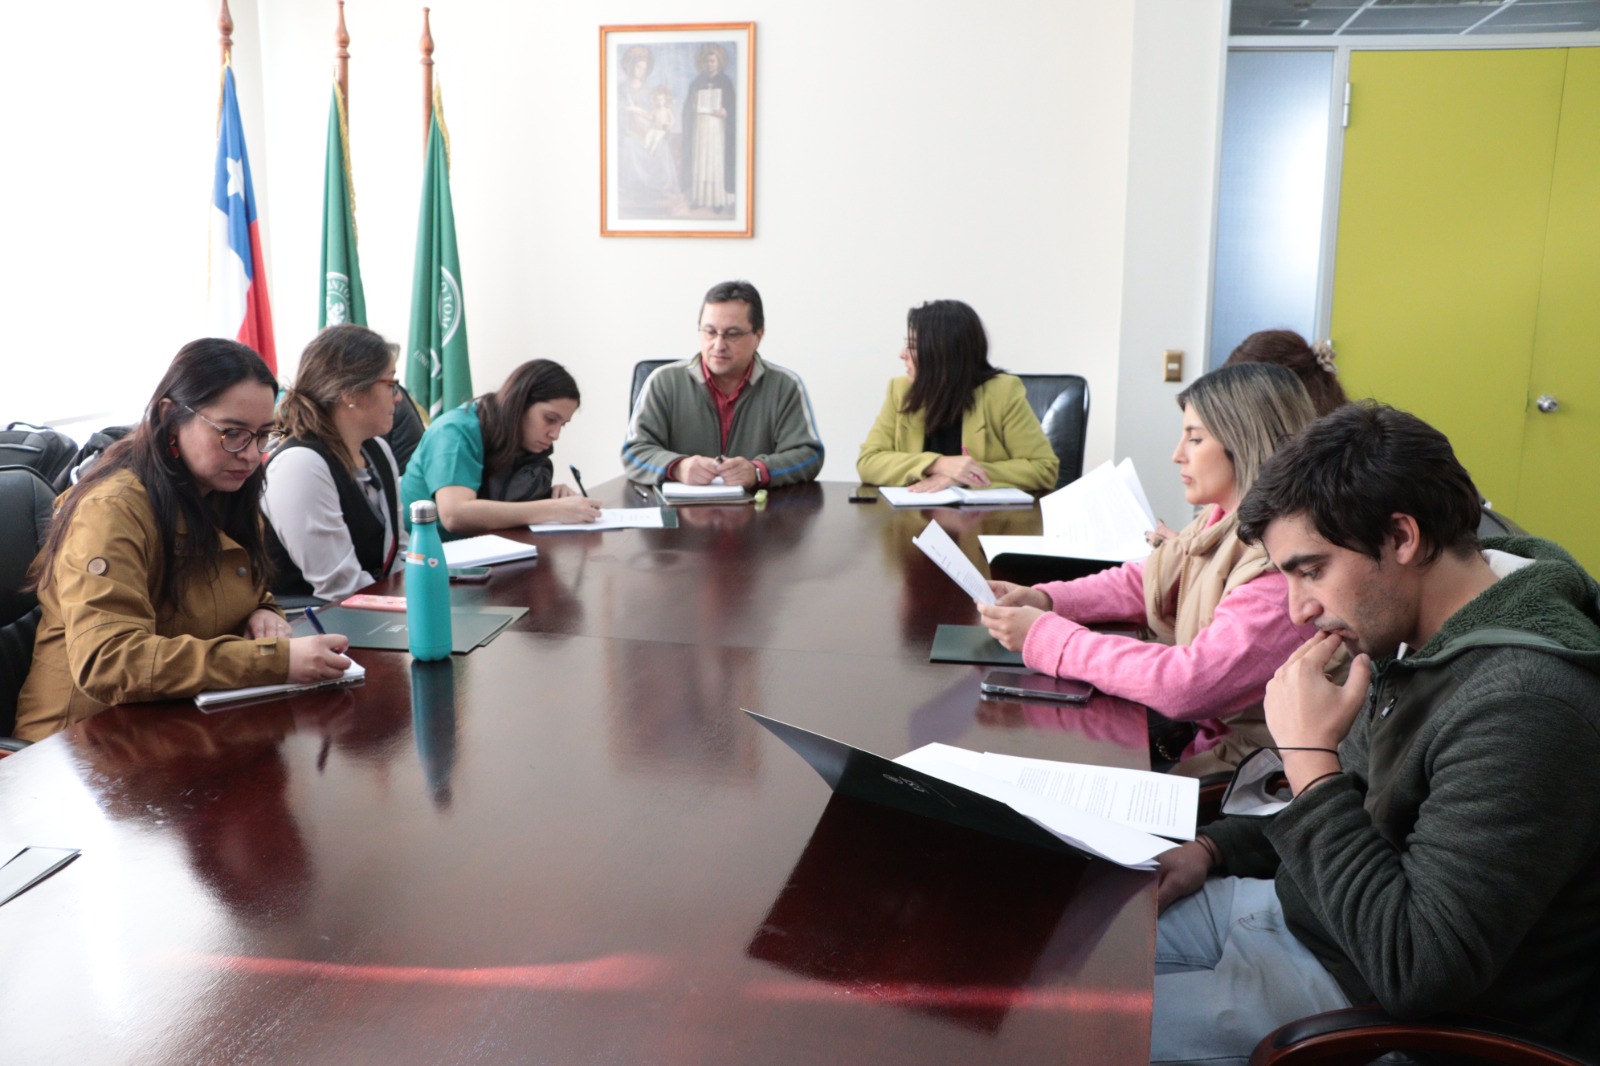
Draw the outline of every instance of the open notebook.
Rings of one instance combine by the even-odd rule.
[[[883,486],[878,489],[882,497],[895,507],[974,506],[1032,506],[1036,501],[1030,493],[1015,488],[997,488],[977,489],[953,487],[933,492],[913,492],[910,488]]]

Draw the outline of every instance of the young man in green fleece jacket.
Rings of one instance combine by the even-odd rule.
[[[658,368],[647,380],[635,402],[622,452],[625,475],[635,481],[652,485],[672,480],[699,486],[719,481],[748,489],[814,480],[820,472],[825,454],[804,387],[797,373],[763,360],[757,350],[764,333],[764,313],[760,293],[748,281],[728,281],[712,287],[704,297],[699,319],[700,355]]]
[[[1346,406],[1311,424],[1270,460],[1239,509],[1241,538],[1261,541],[1288,580],[1290,616],[1319,628],[1269,682],[1264,707],[1294,799],[1272,817],[1226,817],[1162,859],[1152,1061],[1244,1062],[1256,1042],[1278,1025],[1316,1011],[1376,1003],[1402,1020],[1461,1010],[1492,1015],[1591,1049],[1600,1048],[1600,1020],[1593,1007],[1600,962],[1600,762],[1600,586],[1561,548],[1530,536],[1476,541],[1480,498],[1443,436],[1412,415],[1369,403]],[[1344,685],[1328,680],[1322,669],[1341,646],[1356,654]]]

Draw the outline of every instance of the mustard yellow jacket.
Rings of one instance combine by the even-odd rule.
[[[201,691],[286,682],[288,677],[289,639],[248,640],[241,635],[249,615],[259,608],[277,609],[270,594],[256,587],[245,549],[223,534],[216,580],[192,579],[176,612],[159,613],[154,601],[165,563],[158,526],[144,486],[131,471],[122,471],[91,487],[77,506],[40,598],[42,611],[31,669],[20,694],[15,736],[38,741],[117,703],[191,697]]]
[[[1036,490],[1053,489],[1060,464],[1027,401],[1022,381],[1014,375],[1000,374],[978,388],[974,405],[963,414],[961,439],[971,457],[983,466],[994,486]],[[904,414],[901,410],[911,382],[904,376],[891,380],[885,402],[859,454],[857,468],[862,482],[899,487],[921,480],[927,467],[941,456],[923,449],[925,421],[922,413]]]

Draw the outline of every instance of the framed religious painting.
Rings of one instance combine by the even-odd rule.
[[[613,237],[751,237],[753,232],[754,23],[600,26],[601,235]]]

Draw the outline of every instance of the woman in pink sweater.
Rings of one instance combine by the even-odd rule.
[[[1174,455],[1189,503],[1205,508],[1175,538],[1165,541],[1146,559],[1076,580],[1029,587],[991,581],[999,606],[979,606],[986,627],[1007,649],[1022,651],[1026,665],[1035,671],[1089,681],[1102,691],[1144,704],[1167,718],[1196,726],[1192,739],[1156,754],[1182,758],[1176,772],[1197,775],[1233,768],[1246,753],[1271,742],[1260,706],[1266,683],[1291,652],[1311,635],[1310,626],[1294,626],[1287,613],[1286,584],[1260,545],[1246,545],[1238,539],[1236,509],[1271,452],[1316,417],[1310,399],[1294,374],[1276,365],[1254,364],[1225,367],[1203,376],[1178,395],[1184,431]],[[1084,623],[1133,622],[1150,629],[1154,642],[1093,632]]]

